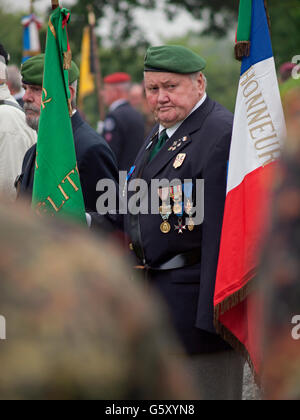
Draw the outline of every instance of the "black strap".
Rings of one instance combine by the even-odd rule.
[[[163,271],[176,269],[183,268],[185,267],[194,265],[200,262],[201,258],[201,253],[200,249],[196,249],[184,254],[179,254],[167,261],[157,266],[147,266],[149,265],[141,266],[137,266],[136,268],[138,269],[142,269],[150,271]]]
[[[24,112],[23,108],[21,107],[16,103],[10,101],[4,100],[0,100],[0,105],[6,105],[14,107],[18,109],[23,112]]]

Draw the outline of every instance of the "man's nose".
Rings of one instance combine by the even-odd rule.
[[[162,89],[159,90],[158,98],[158,102],[160,103],[164,103],[169,101],[169,98],[167,94],[166,90]]]
[[[27,89],[25,92],[24,96],[23,97],[23,101],[26,102],[31,102],[33,101],[32,96],[29,90]]]

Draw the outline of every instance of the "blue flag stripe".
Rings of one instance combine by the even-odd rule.
[[[260,62],[273,57],[272,45],[271,42],[269,28],[263,0],[254,0],[252,3],[252,20],[251,37],[250,39],[251,43],[251,47],[250,56],[243,59],[241,69],[241,75],[245,73],[252,66]]]

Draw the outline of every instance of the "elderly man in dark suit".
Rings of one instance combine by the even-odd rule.
[[[83,194],[86,211],[96,211],[96,204],[99,194],[96,189],[97,182],[102,179],[110,179],[117,182],[118,178],[117,166],[115,156],[103,138],[98,135],[81,117],[79,113],[76,109],[76,96],[77,80],[79,76],[79,69],[73,61],[69,74],[70,89],[73,109],[73,115],[71,119],[74,138],[76,156]],[[26,61],[22,66],[21,70],[23,86],[25,90],[25,94],[23,98],[27,124],[32,128],[38,131],[42,94],[42,84],[44,64],[44,53]],[[19,190],[19,196],[30,196],[31,199],[34,177],[34,169],[36,154],[36,144],[29,149],[24,158],[22,169],[22,173],[18,178],[16,183]]]
[[[227,165],[231,140],[233,117],[230,112],[208,97],[206,93],[206,80],[202,72],[205,67],[205,60],[182,46],[162,46],[148,49],[145,60],[145,86],[148,103],[158,122],[139,153],[128,175],[128,211],[125,217],[125,228],[131,239],[132,252],[137,261],[136,268],[143,271],[147,282],[159,291],[168,305],[173,322],[187,352],[191,357],[191,366],[198,374],[202,395],[207,399],[241,399],[244,360],[215,332],[213,321],[213,299],[226,191]],[[137,194],[133,182],[144,190]],[[198,194],[203,186],[200,180],[204,180],[204,196]],[[161,186],[153,184],[161,180]],[[136,211],[140,199],[140,211]],[[204,207],[204,219],[200,214]],[[151,211],[146,211],[151,202]],[[98,224],[95,216],[92,223]]]

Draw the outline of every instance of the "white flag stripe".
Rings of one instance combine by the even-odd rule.
[[[278,86],[277,76],[275,69],[274,59],[273,57],[256,64],[241,76],[239,86],[236,106],[232,141],[230,155],[230,162],[234,162],[234,166],[229,164],[229,169],[227,189],[227,193],[241,184],[246,175],[259,168],[275,160],[279,157],[285,135],[285,125]]]

